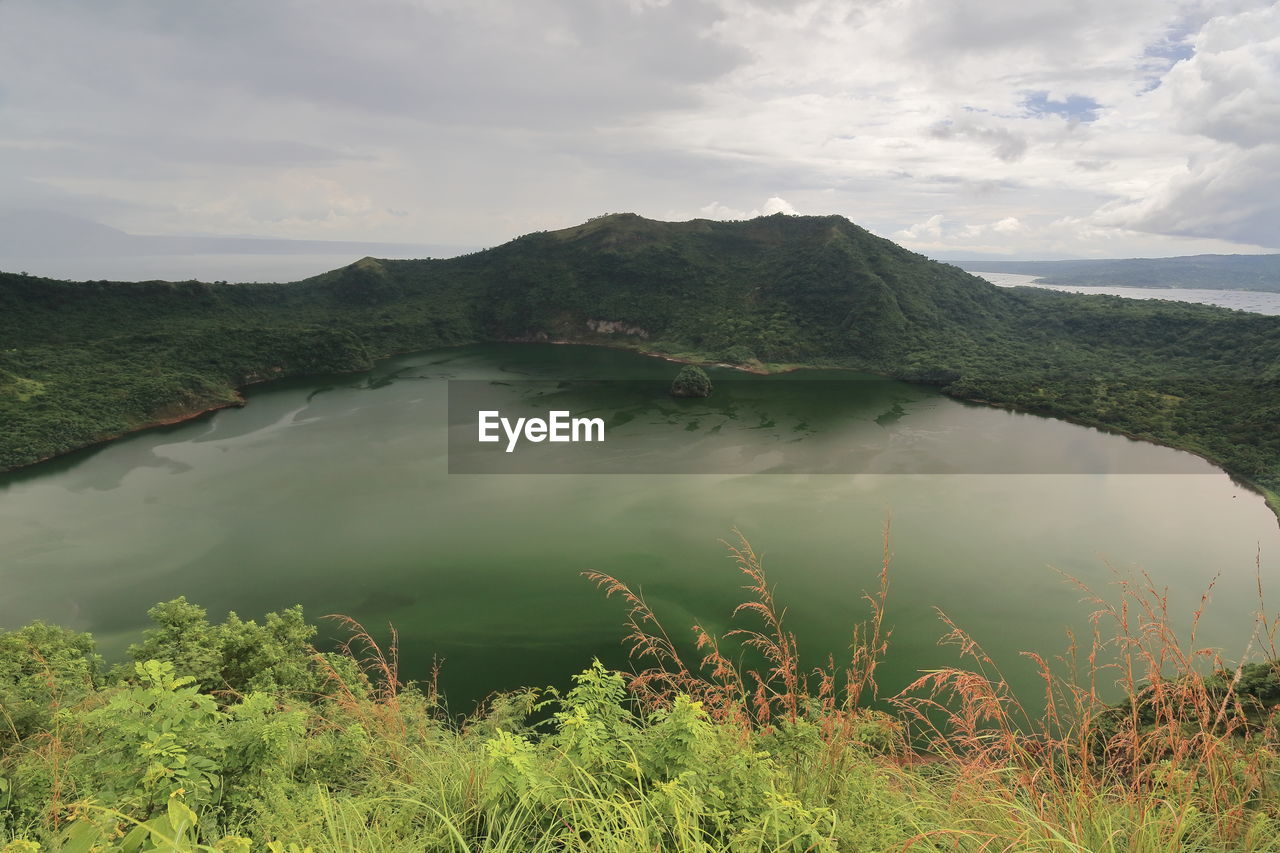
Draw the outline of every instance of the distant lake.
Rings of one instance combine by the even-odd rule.
[[[1029,286],[1058,291],[1097,295],[1110,295],[1136,299],[1159,299],[1207,304],[1268,315],[1280,315],[1280,293],[1239,290],[1185,289],[1179,288],[1143,288],[1119,286],[1087,287],[1036,283],[1040,276],[1004,273],[972,272],[1001,287]]]
[[[219,254],[192,254],[80,257],[0,257],[0,271],[11,272],[25,271],[32,275],[76,281],[99,280],[128,281],[151,280],[181,281],[276,282],[296,281],[349,265],[361,257],[353,254]]]
[[[311,618],[343,612],[382,632],[389,623],[398,628],[407,676],[425,676],[434,653],[444,658],[443,683],[458,711],[492,689],[559,682],[597,656],[624,666],[620,603],[604,600],[578,573],[600,569],[641,587],[677,637],[696,620],[725,631],[742,582],[718,541],[739,528],[760,552],[810,662],[846,657],[850,626],[866,614],[859,595],[876,584],[885,514],[892,513],[892,651],[881,684],[894,693],[923,669],[956,663],[933,608],[937,605],[984,643],[1034,703],[1035,673],[1017,651],[1060,652],[1067,625],[1086,630],[1088,609],[1058,569],[1111,593],[1114,576],[1144,569],[1169,590],[1175,614],[1188,614],[1213,576],[1220,573],[1198,640],[1238,655],[1248,641],[1257,554],[1274,599],[1280,558],[1280,529],[1262,499],[1195,456],[1068,423],[958,402],[926,388],[833,371],[805,371],[763,378],[713,368],[718,390],[709,400],[616,402],[617,387],[569,388],[573,409],[594,406],[607,418],[614,456],[636,451],[629,467],[602,474],[449,474],[449,379],[484,385],[503,409],[532,404],[527,382],[576,379],[669,382],[678,366],[627,351],[575,346],[475,345],[395,357],[362,374],[287,380],[249,389],[249,406],[141,433],[0,478],[0,628],[42,619],[93,631],[110,656],[138,639],[150,604],[184,594],[220,619],[231,609],[248,618],[301,602]],[[661,473],[700,460],[713,460],[706,473]]]

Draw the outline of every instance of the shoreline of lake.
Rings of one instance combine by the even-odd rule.
[[[1148,567],[1182,596],[1222,572],[1220,617],[1205,638],[1236,651],[1238,615],[1249,610],[1255,540],[1272,566],[1280,540],[1265,502],[1200,457],[1065,421],[947,397],[926,386],[834,373],[767,377],[708,367],[719,392],[706,401],[673,401],[664,394],[675,365],[624,347],[509,343],[440,348],[380,361],[373,371],[281,379],[246,389],[247,406],[189,424],[143,433],[7,482],[0,490],[5,578],[14,592],[0,612],[14,626],[36,618],[94,632],[107,655],[121,653],[144,626],[122,618],[180,594],[215,613],[257,614],[300,603],[311,613],[345,612],[371,625],[395,624],[405,640],[407,672],[422,672],[437,651],[449,661],[446,691],[461,700],[562,672],[590,655],[617,659],[614,614],[578,576],[592,568],[642,584],[676,623],[727,620],[736,586],[714,540],[736,526],[781,560],[775,570],[804,635],[818,652],[838,648],[871,562],[879,566],[879,528],[888,510],[895,519],[902,655],[891,681],[906,683],[915,667],[939,665],[932,605],[941,603],[1001,647],[1054,651],[1063,623],[1075,625],[1074,597],[1045,566],[1053,565],[1105,591],[1110,565]],[[481,389],[493,408],[520,414],[552,407],[607,418],[610,442],[596,449],[540,445],[514,464],[472,468],[448,410],[460,401],[453,381]],[[567,462],[536,478],[539,458]]]
[[[1024,287],[1090,296],[1103,295],[1129,299],[1178,302],[1207,305],[1266,316],[1280,316],[1280,292],[1256,290],[1206,289],[1171,287],[1143,287],[1131,285],[1077,285],[1052,283],[1041,276],[1019,273],[967,271],[971,274],[982,278],[999,287],[1006,288]]]
[[[1026,411],[1015,406],[986,400],[948,395],[935,385],[881,374],[866,369],[833,364],[772,364],[744,365],[715,361],[690,354],[660,353],[628,341],[594,341],[511,339],[492,343],[537,344],[595,347],[633,352],[643,356],[673,363],[723,368],[759,376],[786,374],[806,370],[844,370],[867,373],[938,390],[950,399],[1069,423],[1124,437],[1134,441],[1192,454],[1206,461],[1241,485],[1262,497],[1280,527],[1280,495],[1225,468],[1218,460],[1192,447],[1164,442],[1111,427],[1059,414]],[[246,389],[275,382],[327,375],[301,373],[253,379],[233,388],[235,398],[170,417],[161,418],[100,439],[90,443],[19,466],[0,470],[0,477],[12,472],[29,470],[35,466],[80,452],[102,447],[123,438],[154,429],[187,423],[229,408],[244,408],[249,402],[242,392]],[[352,375],[365,372],[378,364],[397,357],[476,345],[459,344],[452,347],[404,350],[374,357],[370,366],[332,375]]]

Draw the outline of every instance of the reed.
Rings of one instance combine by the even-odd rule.
[[[1088,638],[1071,637],[1059,656],[1023,655],[1041,676],[1039,696],[1017,696],[998,661],[942,610],[942,643],[956,648],[957,664],[924,673],[896,696],[881,695],[875,675],[890,651],[891,526],[885,521],[875,589],[862,594],[866,615],[851,631],[848,655],[813,665],[803,652],[761,556],[739,532],[726,548],[743,593],[723,634],[695,622],[684,639],[669,631],[639,590],[603,573],[586,573],[605,595],[622,599],[632,672],[614,673],[594,663],[566,693],[538,687],[493,696],[467,718],[451,717],[436,686],[438,669],[421,685],[402,680],[395,630],[385,644],[352,618],[336,617],[348,636],[337,654],[309,651],[323,690],[199,694],[175,662],[149,662],[153,677],[72,694],[38,647],[24,651],[23,664],[49,705],[48,725],[27,734],[8,716],[16,743],[0,752],[0,851],[66,850],[135,851],[504,851],[938,851],[1076,853],[1163,853],[1167,851],[1280,851],[1277,620],[1267,614],[1260,581],[1252,641],[1233,665],[1197,639],[1211,584],[1179,635],[1167,592],[1146,577],[1119,576],[1105,596],[1070,578],[1091,618]],[[201,769],[189,786],[182,775],[199,760]]]

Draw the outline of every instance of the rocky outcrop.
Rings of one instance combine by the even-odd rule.
[[[621,334],[647,339],[649,335],[648,331],[640,327],[627,325],[619,321],[613,321],[597,319],[588,319],[586,323],[589,330],[599,334]]]

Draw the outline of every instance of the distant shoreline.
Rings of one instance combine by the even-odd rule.
[[[980,277],[999,287],[1006,288],[1027,287],[1090,296],[1111,296],[1140,300],[1159,300],[1208,305],[1267,316],[1280,316],[1280,292],[1266,290],[1198,288],[1154,285],[1091,285],[1055,282],[1045,277],[1022,273],[965,271]],[[1024,279],[1028,281],[1002,281],[986,276]]]
[[[490,343],[529,344],[581,346],[632,351],[644,356],[673,363],[725,368],[760,376],[789,373],[804,370],[843,370],[881,376],[886,379],[937,388],[929,383],[882,374],[867,369],[835,364],[771,364],[758,362],[752,365],[733,364],[691,354],[672,354],[646,349],[638,344],[624,341],[591,341],[514,338],[392,352],[373,358],[373,366],[337,373],[332,375],[352,375],[367,372],[374,366],[395,357]],[[947,394],[939,389],[945,396],[964,402],[1066,422],[1150,444],[1192,454],[1208,462],[1240,485],[1262,497],[1280,525],[1280,495],[1225,468],[1222,463],[1197,448],[1170,443],[1066,415],[1029,411],[1010,404]],[[241,393],[247,388],[288,379],[299,379],[330,374],[326,372],[291,374],[253,379],[235,388],[236,397],[193,410],[163,417],[99,439],[87,444],[1,471],[0,475],[10,472],[27,470],[35,466],[78,452],[103,445],[147,430],[189,422],[225,409],[246,407],[250,401]]]

